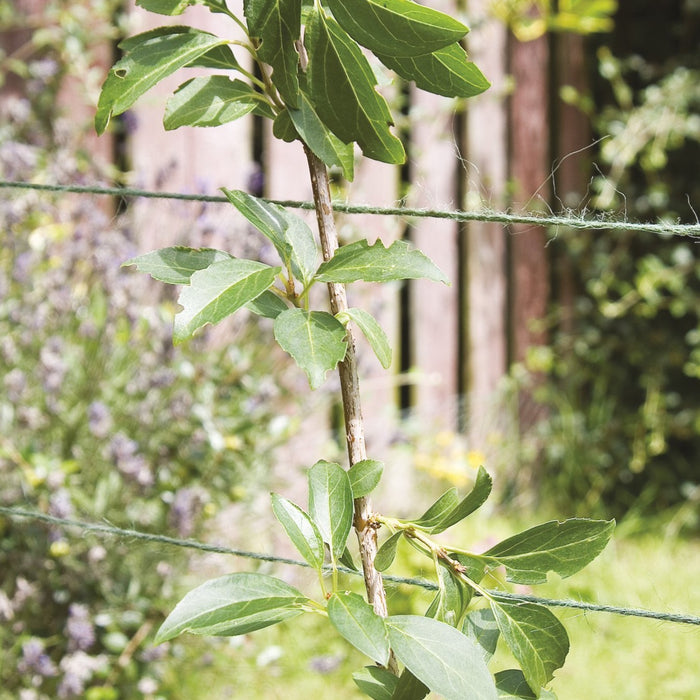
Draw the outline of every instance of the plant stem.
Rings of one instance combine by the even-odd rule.
[[[341,388],[348,454],[350,466],[367,458],[365,443],[357,366],[355,340],[352,328],[348,325],[347,332],[348,349],[345,358],[338,366]],[[376,613],[384,617],[388,615],[385,590],[381,576],[374,566],[377,549],[376,530],[371,521],[371,502],[367,496],[354,500],[354,517],[353,524],[358,538],[367,596]],[[319,233],[324,261],[332,257],[339,244],[333,213],[327,169],[324,163],[305,146],[312,186]],[[348,309],[344,284],[328,283],[331,310],[334,315]]]

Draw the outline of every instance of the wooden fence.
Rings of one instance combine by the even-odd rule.
[[[498,224],[425,219],[414,221],[368,215],[343,215],[340,220],[342,236],[380,238],[387,244],[399,237],[409,238],[438,264],[453,282],[450,287],[422,281],[384,287],[365,285],[352,292],[379,317],[395,349],[394,366],[388,375],[363,347],[360,359],[368,424],[377,426],[376,442],[386,439],[386,413],[411,408],[426,425],[451,430],[463,428],[465,414],[474,448],[487,452],[489,421],[482,420],[511,361],[522,359],[529,345],[545,339],[530,323],[543,315],[552,293],[544,229],[516,225],[509,230]],[[582,42],[574,37],[559,37],[554,51],[548,38],[522,43],[514,39],[503,24],[489,15],[489,0],[470,0],[465,21],[473,28],[466,41],[470,55],[493,84],[489,92],[459,103],[408,88],[404,130],[409,158],[404,168],[364,160],[358,164],[355,182],[338,184],[338,196],[352,203],[391,206],[402,200],[410,207],[521,209],[545,205],[551,195],[551,163],[559,156],[587,146],[590,138],[584,121],[557,108],[552,116],[550,98],[562,83],[582,86]],[[305,160],[300,147],[273,139],[268,127],[251,116],[216,129],[183,128],[166,133],[162,126],[163,103],[184,78],[176,73],[146,95],[122,120],[129,185],[157,190],[213,194],[221,187],[240,188],[275,199],[311,199]],[[139,243],[143,251],[174,243],[225,247],[235,252],[249,244],[245,225],[230,206],[147,200],[132,203]],[[571,156],[556,173],[558,197],[579,187],[581,161]],[[220,17],[199,6],[188,9],[184,21],[219,34],[229,29]],[[169,21],[132,6],[129,31],[134,34]],[[108,158],[116,150],[90,136],[86,144]],[[17,5],[41,17],[41,0],[20,0]],[[455,0],[436,0],[430,4],[447,12],[455,11]],[[6,48],[16,44],[17,33],[1,35]],[[110,52],[103,52],[106,73]],[[70,92],[63,97],[63,105],[71,103]]]

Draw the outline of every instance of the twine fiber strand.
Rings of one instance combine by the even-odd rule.
[[[90,532],[153,543],[180,547],[205,552],[225,554],[255,560],[309,568],[309,564],[303,561],[237,549],[185,539],[176,538],[108,525],[55,517],[47,514],[20,508],[0,506],[0,514],[15,519],[29,519],[64,528],[77,528],[85,532]],[[556,607],[642,618],[681,624],[700,626],[700,616],[685,614],[652,611],[643,609],[585,602],[573,600],[550,599],[501,591],[487,591],[516,602],[537,604],[549,607]],[[438,589],[437,585],[424,579],[403,577],[383,574],[384,581],[388,583],[416,586],[433,592]],[[339,565],[338,570],[349,575],[362,576],[362,572]]]
[[[461,222],[476,221],[507,225],[518,224],[559,227],[582,230],[629,231],[651,233],[667,236],[700,237],[700,224],[675,224],[668,222],[649,222],[619,221],[606,218],[589,219],[583,216],[565,215],[518,214],[490,211],[469,211],[397,207],[382,207],[334,202],[333,207],[337,212],[351,214],[362,214],[416,218],[448,219]],[[116,196],[126,198],[133,197],[216,203],[228,203],[224,196],[151,191],[137,188],[66,185],[54,185],[0,180],[0,189],[18,189],[51,192]],[[314,208],[313,202],[292,200],[265,200],[283,207],[310,210]]]

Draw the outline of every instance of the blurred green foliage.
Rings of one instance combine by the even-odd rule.
[[[631,233],[586,233],[556,230],[551,243],[555,272],[574,292],[572,301],[556,308],[550,317],[551,345],[531,350],[526,366],[543,380],[532,383],[535,399],[547,409],[545,418],[526,441],[525,450],[544,486],[543,494],[568,511],[621,516],[631,510],[646,514],[686,503],[687,526],[699,525],[697,456],[700,450],[700,259],[696,240],[643,236]],[[700,200],[697,165],[700,160],[700,76],[697,52],[684,54],[682,36],[699,23],[700,7],[686,3],[686,15],[667,27],[678,43],[668,42],[667,52],[643,58],[644,40],[651,42],[655,27],[648,23],[631,23],[628,14],[643,11],[630,7],[617,20],[616,32],[598,51],[598,74],[592,95],[578,101],[590,113],[595,134],[603,139],[595,156],[589,209],[619,218],[697,222],[695,206]],[[628,34],[638,38],[638,44],[630,48]],[[615,49],[628,53],[615,59]],[[669,21],[676,16],[667,8]]]

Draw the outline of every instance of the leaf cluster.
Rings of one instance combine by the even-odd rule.
[[[491,490],[491,479],[482,467],[478,473],[472,491],[461,500],[452,490],[441,496],[421,517],[402,521],[376,515],[376,524],[392,531],[377,555],[377,569],[391,565],[399,540],[406,540],[433,561],[439,591],[424,615],[379,616],[361,596],[343,587],[337,570],[340,563],[355,569],[347,544],[353,517],[353,499],[367,494],[378,484],[382,470],[381,463],[366,459],[347,471],[335,463],[319,461],[308,471],[309,499],[308,512],[279,494],[272,494],[273,512],[302,557],[318,574],[321,592],[320,600],[314,600],[280,580],[264,574],[235,574],[210,581],[188,593],[169,615],[156,636],[159,643],[186,631],[201,635],[232,635],[248,633],[307,612],[326,616],[334,630],[377,665],[367,667],[353,675],[357,686],[374,700],[404,698],[421,700],[432,690],[449,700],[512,698],[555,698],[548,688],[556,670],[563,665],[570,645],[563,624],[545,607],[532,603],[522,603],[481,586],[492,569],[504,567],[507,580],[514,583],[542,583],[550,570],[565,578],[580,570],[601,552],[612,534],[614,522],[578,520],[548,522],[508,538],[481,554],[434,542],[429,535],[442,532],[466,518],[485,502]],[[492,674],[487,667],[501,637],[521,667]],[[405,667],[399,676],[388,670],[392,655]],[[332,589],[326,588],[329,573]]]
[[[112,67],[101,91],[95,121],[98,134],[105,130],[111,118],[129,109],[137,99],[164,78],[182,68],[205,67],[219,73],[191,78],[180,85],[166,105],[164,123],[166,130],[186,126],[214,126],[230,122],[251,112],[274,120],[274,135],[288,141],[301,140],[327,165],[340,167],[348,180],[353,178],[353,143],[357,143],[367,157],[390,163],[402,163],[406,157],[401,141],[390,129],[394,121],[385,98],[377,91],[377,80],[367,52],[403,79],[424,90],[451,97],[469,98],[486,90],[489,84],[459,43],[469,30],[463,23],[433,9],[408,0],[330,0],[307,5],[300,0],[246,0],[242,19],[230,12],[222,0],[141,0],[138,4],[151,11],[169,16],[181,15],[190,5],[202,4],[236,22],[244,37],[234,43],[188,26],[161,27],[124,40],[119,45],[125,56]],[[260,78],[246,70],[231,49],[234,44],[245,50],[258,65]]]
[[[386,335],[372,315],[362,309],[351,308],[335,316],[327,311],[310,310],[308,301],[311,287],[318,282],[387,281],[422,277],[447,284],[447,278],[426,256],[403,241],[396,241],[387,248],[379,241],[372,245],[363,240],[339,248],[331,259],[322,263],[314,236],[305,221],[279,206],[239,191],[223,190],[237,210],[272,243],[279,255],[280,265],[272,266],[252,260],[238,259],[223,251],[201,248],[171,247],[145,254],[125,262],[163,282],[183,286],[177,301],[183,309],[175,316],[174,341],[181,343],[207,324],[215,324],[244,307],[254,314],[273,319],[275,339],[306,373],[313,389],[324,383],[327,371],[334,369],[344,358],[347,350],[346,327],[352,321],[361,330],[384,367],[391,364],[391,349]]]

